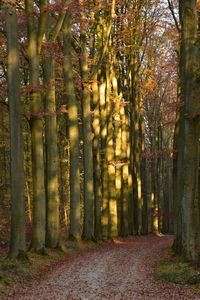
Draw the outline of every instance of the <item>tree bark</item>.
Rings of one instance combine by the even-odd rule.
[[[197,1],[182,0],[180,3],[181,39],[180,62],[181,97],[181,100],[183,104],[180,114],[180,127],[178,149],[178,178],[177,182],[178,186],[178,200],[181,204],[181,231],[182,235],[181,239],[182,245],[178,245],[181,251],[188,259],[195,260],[199,259],[200,247],[200,236],[199,232],[200,224],[200,220],[199,216],[200,212],[199,197],[199,170],[200,148],[199,140],[200,136],[200,121],[199,116],[200,106],[199,95],[200,91],[199,86],[199,76],[200,64],[199,66],[198,26]],[[180,185],[181,184],[182,190],[180,190]]]
[[[42,250],[45,246],[46,217],[46,198],[45,194],[44,171],[44,164],[43,141],[43,119],[41,115],[43,108],[42,101],[39,88],[39,57],[37,36],[36,29],[34,23],[35,22],[33,10],[33,0],[25,0],[26,9],[28,26],[28,54],[29,64],[30,86],[31,90],[30,94],[31,112],[31,130],[32,152],[32,163],[33,185],[33,233],[31,246],[33,250],[38,251]]]
[[[23,150],[22,127],[22,117],[21,112],[20,91],[19,55],[18,44],[18,28],[16,10],[16,3],[14,0],[13,3],[5,5],[6,29],[7,38],[8,60],[8,91],[9,111],[10,133],[10,155],[11,163],[10,167],[11,185],[11,231],[9,255],[14,258],[20,254],[20,251],[25,251],[26,247],[25,238],[25,213],[24,190],[24,181],[23,158]]]
[[[83,181],[84,191],[84,213],[83,236],[84,239],[89,240],[94,237],[94,195],[93,160],[93,137],[92,130],[91,107],[91,99],[89,77],[89,72],[87,59],[86,36],[86,29],[84,24],[85,20],[84,14],[82,14],[81,27],[80,41],[81,45],[81,56],[80,61],[83,92],[82,93],[82,111],[83,133],[83,159],[84,177]]]
[[[64,80],[65,90],[68,102],[68,125],[70,148],[70,224],[69,237],[72,239],[78,240],[81,238],[80,223],[80,217],[81,219],[80,210],[80,179],[79,156],[79,139],[78,116],[78,109],[76,97],[74,87],[72,66],[71,47],[71,16],[66,14],[63,31],[64,33],[64,42],[63,46],[64,58]]]
[[[60,225],[59,220],[59,205],[60,201],[59,197],[58,176],[58,157],[57,134],[57,125],[56,106],[55,83],[55,61],[53,56],[50,60],[45,57],[43,62],[44,80],[47,89],[44,98],[44,104],[47,115],[45,118],[45,129],[46,163],[46,179],[47,211],[46,239],[46,246],[55,248],[58,247],[59,241],[59,229]]]

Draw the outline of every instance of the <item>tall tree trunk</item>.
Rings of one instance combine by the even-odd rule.
[[[183,160],[179,157],[181,153],[178,153],[178,144],[179,144],[181,140],[180,129],[180,115],[181,114],[177,113],[176,126],[175,125],[174,135],[173,140],[174,138],[173,147],[174,152],[173,157],[173,186],[172,184],[173,192],[173,201],[174,221],[174,231],[175,237],[173,245],[173,248],[175,252],[181,254],[182,248],[182,220],[181,207],[180,194],[180,190],[182,190],[182,188],[179,184],[178,180],[180,180],[180,176],[178,176],[178,161],[180,162]]]
[[[111,77],[113,93],[114,105],[115,105],[114,116],[114,120],[115,142],[115,189],[116,189],[115,193],[117,209],[117,227],[118,235],[122,235],[123,218],[122,201],[122,186],[123,182],[122,173],[121,159],[122,159],[121,155],[122,147],[122,123],[120,111],[121,99],[121,95],[118,94],[118,84],[116,76],[116,75],[113,68],[112,70]]]
[[[106,83],[103,74],[101,74],[99,89],[100,107],[100,116],[101,138],[101,165],[102,187],[102,207],[101,222],[101,226],[102,238],[105,239],[108,237],[108,226],[109,222],[108,213],[109,206],[108,197],[109,199],[108,190],[108,172],[106,154],[106,146],[107,128],[107,124],[106,119],[107,115],[106,108]]]
[[[106,68],[106,122],[107,126],[106,149],[106,156],[108,172],[108,208],[109,212],[108,214],[109,216],[108,237],[112,237],[117,236],[118,232],[117,223],[117,204],[115,184],[115,152],[114,148],[113,127],[112,117],[113,118],[112,114],[114,105],[113,101],[114,99],[115,98],[111,99],[111,80],[109,63],[107,63]],[[109,60],[111,60],[110,55],[108,55]]]
[[[20,99],[20,84],[19,61],[18,38],[16,7],[16,2],[5,4],[6,20],[7,46],[8,50],[8,90],[9,110],[10,132],[10,153],[11,163],[10,167],[11,183],[11,234],[9,254],[12,257],[17,257],[21,251],[25,251],[25,214],[24,191],[24,181],[23,158],[22,124],[21,106]]]
[[[44,164],[43,141],[43,119],[41,115],[41,111],[43,111],[43,107],[40,93],[39,88],[39,59],[38,46],[37,35],[34,23],[35,22],[33,8],[34,5],[33,0],[25,0],[27,17],[28,27],[28,57],[29,61],[30,83],[31,91],[30,95],[31,111],[31,129],[32,151],[32,161],[33,183],[33,232],[32,243],[31,245],[34,250],[42,250],[45,246],[45,239],[46,217],[46,199],[45,195],[44,174]]]
[[[81,238],[80,223],[80,217],[81,219],[80,210],[80,179],[79,156],[79,139],[78,116],[78,106],[75,93],[74,87],[72,66],[71,45],[71,16],[66,14],[63,31],[64,33],[64,42],[63,46],[64,58],[64,78],[65,90],[68,101],[68,126],[70,146],[70,224],[69,237],[73,239],[77,240]]]
[[[122,171],[121,169],[122,175],[121,173],[122,179],[122,200],[121,198],[122,204],[122,220],[121,235],[124,236],[128,236],[129,232],[128,219],[128,211],[129,197],[128,180],[128,176],[129,172],[128,171],[127,150],[127,123],[125,109],[124,104],[125,103],[121,102],[120,112],[121,116],[122,127],[121,128],[122,132],[121,133],[121,153]]]
[[[152,177],[151,175],[152,183],[151,185],[152,189],[152,229],[154,233],[157,233],[159,229],[158,212],[158,183],[157,185],[158,177],[158,159],[157,157],[153,157],[151,161],[151,169]],[[152,153],[157,151],[157,145],[158,135],[157,128],[158,127],[154,126],[153,131],[153,135],[151,143],[151,151]]]
[[[44,78],[44,82],[47,88],[44,99],[45,110],[47,114],[45,118],[45,129],[46,163],[46,184],[47,206],[46,244],[49,247],[57,247],[59,243],[59,203],[58,170],[58,157],[57,134],[57,125],[56,106],[55,83],[55,62],[54,57],[51,56],[50,61],[45,57],[43,63]]]
[[[92,96],[94,109],[93,128],[94,135],[93,142],[93,154],[94,176],[94,218],[95,216],[94,223],[94,235],[97,240],[102,238],[101,237],[101,211],[102,199],[101,178],[101,172],[100,151],[100,115],[99,98],[98,85],[97,78],[95,78],[92,85]]]
[[[92,130],[91,107],[91,99],[89,77],[89,72],[87,60],[86,35],[86,29],[84,23],[84,16],[82,16],[80,42],[81,40],[81,56],[80,60],[81,64],[81,72],[83,92],[82,95],[82,110],[83,132],[83,153],[84,183],[83,181],[84,189],[84,215],[83,234],[83,238],[88,240],[94,238],[94,192],[93,169],[93,143],[92,145],[93,137]]]
[[[147,162],[145,156],[144,158],[145,148],[145,129],[144,118],[142,114],[140,116],[140,131],[141,151],[141,173],[142,191],[143,199],[142,218],[142,233],[144,234],[148,234],[148,196],[147,173]],[[142,105],[140,109],[142,112]]]
[[[182,183],[182,191],[178,190],[178,200],[181,204],[182,218],[182,253],[184,253],[188,259],[196,260],[199,258],[200,248],[200,237],[199,233],[200,223],[199,213],[200,215],[199,194],[199,170],[200,148],[199,140],[200,136],[200,124],[199,113],[200,109],[199,92],[200,92],[199,85],[199,49],[197,45],[198,41],[198,24],[197,1],[182,0],[180,3],[181,39],[180,65],[181,93],[181,100],[184,105],[181,109],[180,132],[178,137],[182,137],[178,145],[178,185]]]
[[[52,49],[50,47],[43,51],[44,58],[43,59],[44,82],[46,86],[46,89],[44,97],[44,103],[47,114],[45,121],[46,168],[46,184],[47,208],[46,245],[54,248],[58,246],[59,242],[59,230],[60,226],[59,213],[59,206],[60,202],[59,195],[58,172],[58,156],[57,133],[56,99],[55,82],[55,56],[53,46],[62,27],[65,18],[66,12],[65,10],[61,11],[53,28],[51,28],[51,18],[48,12],[48,6],[51,2],[48,0],[44,0],[40,2],[40,17],[38,35],[38,52],[42,47],[42,42],[48,42]],[[68,1],[64,0],[62,2],[63,5]]]

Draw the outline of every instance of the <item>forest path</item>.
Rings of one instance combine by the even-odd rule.
[[[136,237],[124,239],[115,239],[115,243],[109,243],[95,249],[73,255],[67,258],[63,265],[58,267],[39,282],[35,281],[28,285],[23,286],[13,295],[6,299],[29,300],[54,300],[76,300],[80,299],[89,300],[127,300],[132,299],[137,300],[141,299],[145,300],[184,299],[200,299],[200,296],[195,296],[188,288],[174,284],[161,282],[154,279],[154,264],[164,256],[165,256],[174,239],[170,236],[161,237],[151,236],[146,237]]]

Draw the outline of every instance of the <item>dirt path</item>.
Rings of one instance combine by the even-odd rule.
[[[137,237],[125,239],[116,239],[114,244],[109,244],[87,252],[73,255],[67,259],[65,263],[46,276],[41,282],[35,281],[28,286],[21,287],[16,294],[6,299],[29,300],[54,300],[76,300],[80,299],[89,300],[127,300],[132,299],[137,300],[142,299],[144,300],[149,299],[153,300],[176,299],[200,299],[200,296],[196,296],[188,289],[181,286],[156,281],[153,276],[153,266],[155,262],[164,256],[172,242],[172,237],[158,237],[150,236],[148,237]]]

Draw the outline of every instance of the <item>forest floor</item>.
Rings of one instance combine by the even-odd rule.
[[[169,250],[173,240],[172,236],[159,237],[151,235],[144,237],[137,237],[122,239],[118,238],[111,242],[104,243],[97,247],[69,255],[65,257],[62,262],[48,269],[35,279],[20,286],[12,295],[8,296],[3,299],[22,300],[46,300],[50,299],[61,300],[74,300],[78,299],[91,300],[129,300],[133,299],[137,300],[141,299],[146,300],[150,299],[154,300],[175,299],[200,299],[200,294],[197,294],[190,286],[164,282],[155,278],[155,266],[161,260],[169,254]]]

